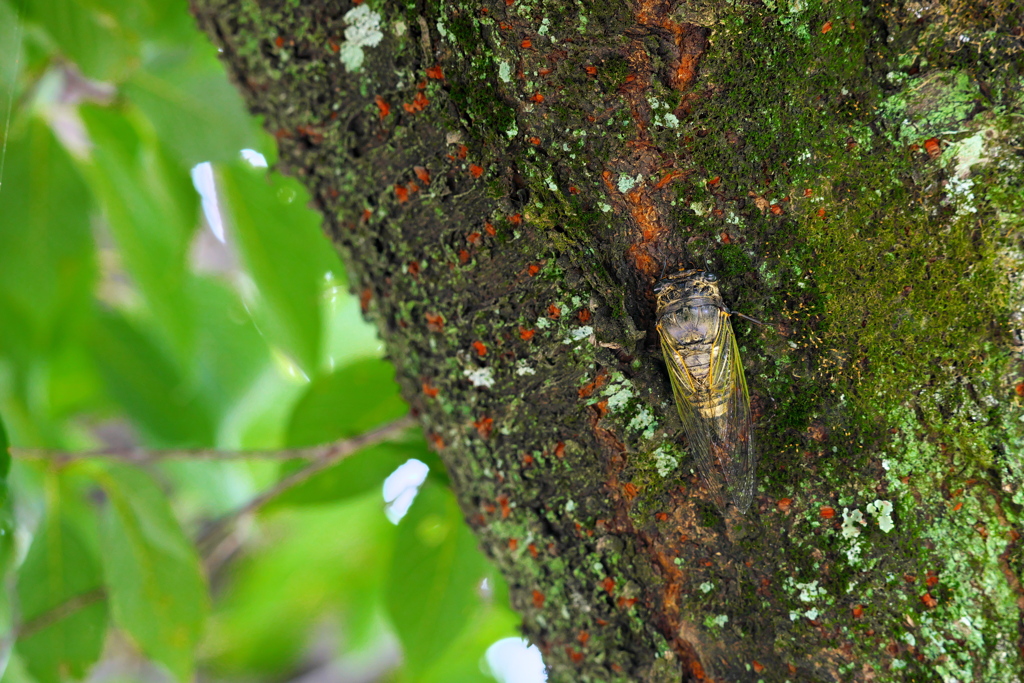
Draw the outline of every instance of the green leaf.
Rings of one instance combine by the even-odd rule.
[[[521,619],[508,606],[492,603],[481,607],[468,622],[462,632],[426,671],[416,674],[415,679],[416,683],[493,683],[494,677],[481,672],[481,661],[485,656],[488,647],[500,639],[519,635],[517,629]]]
[[[481,579],[488,575],[489,568],[450,491],[428,481],[421,489],[408,513],[399,524],[391,570],[386,585],[386,607],[403,646],[407,667],[413,672],[421,672],[442,655],[464,629],[481,604],[478,589]]]
[[[0,482],[5,484],[10,471],[11,459],[9,448],[10,445],[2,417],[0,415]],[[0,502],[6,498],[6,488],[0,498]]]
[[[295,406],[287,433],[287,446],[298,447],[327,443],[358,435],[407,413],[409,409],[398,393],[398,386],[394,381],[394,368],[387,362],[376,359],[364,359],[348,365],[333,373],[315,380]],[[380,488],[385,478],[399,466],[411,458],[425,459],[428,453],[423,440],[410,443],[384,443],[365,449],[282,494],[271,503],[271,507],[320,503],[340,500]],[[286,473],[303,467],[305,463],[291,463],[283,468]]]
[[[305,394],[295,406],[288,430],[287,446],[300,447],[332,442],[338,439],[353,437],[404,415],[409,408],[400,395],[393,366],[388,362],[378,359],[363,359],[345,366],[312,382]]]
[[[17,586],[22,621],[16,648],[28,671],[41,683],[58,683],[68,677],[82,679],[101,654],[108,623],[107,603],[103,591],[101,575],[96,560],[70,523],[61,517],[45,519],[35,538],[19,574]]]
[[[0,195],[0,353],[16,357],[16,367],[25,368],[30,359],[49,354],[81,328],[96,276],[95,254],[89,221],[90,201],[88,191],[67,154],[41,120],[30,120],[20,136],[9,141]]]
[[[169,161],[157,138],[143,133],[130,122],[136,112],[128,108],[124,113],[109,109],[86,106],[79,109],[93,143],[90,163],[83,163],[83,171],[101,205],[125,266],[144,296],[160,329],[164,330],[177,353],[183,358],[190,357],[195,334],[195,327],[188,283],[187,257],[191,238],[197,225],[198,198],[186,169]]]
[[[29,21],[42,26],[56,44],[57,48],[88,77],[103,81],[116,81],[122,79],[133,66],[137,59],[137,38],[118,23],[113,16],[94,7],[92,3],[81,0],[35,0],[27,3],[20,3],[23,8],[23,16]]]
[[[100,312],[87,342],[109,393],[138,426],[154,439],[165,444],[202,446],[213,443],[215,430],[205,399],[195,387],[189,385],[174,363],[127,319],[115,312]]]
[[[320,229],[320,216],[307,208],[308,194],[295,180],[254,168],[243,162],[219,167],[218,189],[240,252],[258,291],[254,307],[261,328],[272,342],[280,346],[309,375],[313,375],[318,367],[322,328],[320,300],[323,294],[326,272],[341,270],[341,264]]]
[[[143,68],[135,72],[124,85],[124,91],[151,121],[160,139],[187,169],[203,161],[237,161],[242,148],[255,148],[260,141],[255,133],[256,123],[245,109],[240,95],[227,79],[223,66],[218,62],[212,43],[196,40],[184,46],[179,42],[172,48],[153,49],[148,55]]]
[[[181,680],[190,678],[194,665],[194,649],[202,632],[208,609],[207,590],[195,550],[174,518],[165,496],[150,478],[138,469],[119,465],[110,465],[96,478],[109,497],[109,503],[102,517],[101,540],[105,551],[103,559],[114,619],[135,641],[144,653],[163,664]]]

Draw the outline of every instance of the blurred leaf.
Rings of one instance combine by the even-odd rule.
[[[135,641],[147,655],[165,665],[181,680],[189,678],[193,671],[194,648],[200,637],[208,610],[207,590],[195,550],[174,518],[165,496],[152,480],[139,469],[118,465],[110,465],[96,478],[110,498],[102,519],[101,533],[104,552],[103,558],[114,619]]]
[[[7,434],[2,417],[0,415],[0,482],[5,484],[10,471],[11,459],[9,448],[9,443]],[[4,489],[0,498],[1,501],[6,498],[6,489]]]
[[[44,519],[19,574],[17,586],[22,622],[16,648],[28,671],[41,683],[58,683],[68,677],[82,679],[101,654],[108,622],[107,603],[102,591],[102,580],[96,560],[70,524],[63,517]]]
[[[357,361],[311,383],[305,394],[295,405],[287,434],[287,446],[298,447],[327,443],[361,434],[407,413],[408,407],[398,394],[398,386],[394,381],[394,367],[378,358]],[[421,440],[413,443],[384,443],[365,449],[282,494],[271,503],[271,507],[329,502],[361,494],[372,489],[380,489],[385,478],[410,458],[422,458],[426,451],[425,443]],[[284,466],[285,473],[304,467],[305,463],[296,462]]]
[[[394,380],[394,367],[388,362],[378,359],[363,359],[345,366],[312,382],[306,393],[295,406],[288,431],[287,446],[300,447],[326,443],[359,435],[373,428],[400,417],[408,412],[408,406],[400,396],[398,384]]]
[[[357,609],[379,609],[380,586],[389,564],[396,529],[384,518],[381,496],[369,494],[335,506],[283,510],[262,520],[259,544],[253,544],[232,568],[232,580],[218,597],[208,635],[204,640],[204,651],[216,674],[214,678],[276,680],[293,671],[311,644],[337,628],[339,614],[343,615],[347,627],[359,618],[352,613]],[[341,634],[347,646],[352,643],[353,633],[344,627]]]
[[[23,42],[24,23],[15,8],[6,2],[0,1],[0,46],[4,46],[0,52],[0,103],[3,107],[2,111],[6,112],[7,101],[9,97],[17,99],[17,79],[24,68],[23,57],[24,45],[18,43]]]
[[[86,188],[64,150],[40,120],[30,120],[22,135],[9,141],[0,197],[0,353],[15,357],[24,367],[29,358],[50,354],[53,348],[81,326],[96,275],[95,255],[89,222],[90,199]]]
[[[218,188],[242,257],[259,293],[255,306],[260,327],[274,343],[279,344],[309,376],[315,373],[318,363],[322,329],[320,300],[323,294],[326,272],[341,270],[339,261],[320,229],[320,216],[307,208],[308,194],[295,180],[239,163],[219,167]]]
[[[421,489],[408,513],[399,523],[390,573],[386,585],[386,606],[402,643],[407,667],[414,673],[422,672],[443,654],[464,629],[481,604],[478,588],[481,579],[488,574],[488,566],[463,518],[451,492],[428,481]]]
[[[198,198],[186,169],[169,161],[156,138],[142,135],[130,122],[131,109],[123,113],[112,109],[84,106],[79,109],[94,146],[91,151],[91,163],[83,163],[83,170],[101,204],[110,229],[118,245],[125,267],[144,295],[160,328],[165,330],[180,358],[189,358],[195,334],[192,303],[188,286],[187,255],[191,237],[198,223]]]
[[[255,148],[259,141],[255,133],[256,122],[245,110],[240,94],[227,79],[222,65],[218,62],[213,45],[204,40],[194,40],[183,46],[179,42],[171,49],[155,49],[147,58],[144,67],[134,73],[124,85],[124,92],[151,120],[160,139],[187,169],[203,161],[237,161],[242,148]],[[193,26],[193,32],[201,38]]]
[[[99,313],[88,342],[100,372],[104,379],[109,393],[138,426],[158,441],[166,444],[203,446],[214,442],[214,425],[203,398],[195,388],[189,385],[167,356],[120,314],[113,312]]]
[[[43,27],[54,41],[58,49],[88,77],[104,81],[117,81],[124,77],[137,60],[137,38],[117,22],[115,17],[94,7],[93,3],[82,0],[32,0],[20,3],[23,17]]]
[[[486,654],[487,648],[500,639],[518,635],[517,627],[522,620],[507,606],[495,603],[482,606],[468,622],[462,632],[427,670],[414,676],[416,683],[493,683],[494,677],[482,672],[481,662]]]

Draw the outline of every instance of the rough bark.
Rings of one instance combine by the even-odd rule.
[[[1024,12],[1018,2],[666,1],[525,2],[521,0],[373,2],[357,16],[348,2],[191,0],[200,24],[216,44],[252,109],[279,140],[282,169],[305,180],[369,317],[377,323],[408,399],[446,466],[467,520],[506,577],[526,635],[541,647],[553,681],[806,680],[1018,680],[1024,673],[1021,414],[1020,289],[1024,122]],[[724,520],[706,498],[688,459],[653,331],[652,286],[665,266],[706,265],[719,275],[727,303],[770,324],[760,328],[737,321],[762,452],[756,501],[746,517]],[[374,13],[381,15],[379,45],[367,39]]]

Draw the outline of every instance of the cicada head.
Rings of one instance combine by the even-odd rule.
[[[654,290],[657,300],[657,313],[660,317],[664,312],[684,302],[688,305],[699,304],[721,305],[721,299],[716,276],[706,271],[691,269],[682,269],[677,272],[666,276],[656,284]]]

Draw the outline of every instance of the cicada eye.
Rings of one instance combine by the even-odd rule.
[[[706,273],[704,277],[704,279],[708,282],[713,282],[717,281],[717,276],[711,273]]]

